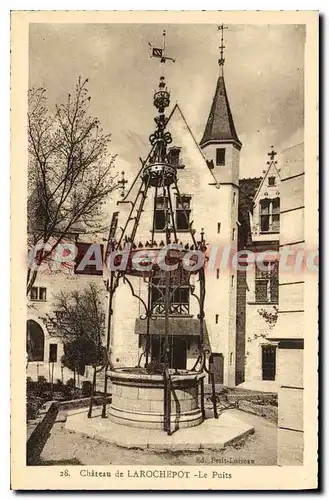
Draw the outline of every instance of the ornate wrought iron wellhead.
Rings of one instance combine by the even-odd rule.
[[[147,165],[143,170],[142,177],[144,181],[148,180],[148,184],[153,187],[158,187],[171,185],[175,182],[176,176],[177,171],[175,166],[169,164],[164,162],[152,162]]]
[[[130,247],[123,247],[115,257],[113,262],[115,266],[119,266],[124,262],[125,269],[124,274],[128,276],[135,276],[146,277],[155,276],[155,273],[163,273],[163,277],[167,272],[171,275],[180,272],[186,268],[188,274],[197,274],[199,270],[198,264],[199,258],[198,254],[194,251],[194,247],[180,245],[175,248],[167,247],[163,241],[159,244],[152,244],[148,242],[144,244],[140,242],[139,245],[134,244]],[[170,266],[175,266],[174,269],[164,269],[161,267],[163,258],[165,258],[164,263]]]

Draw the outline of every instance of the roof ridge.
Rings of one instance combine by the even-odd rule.
[[[174,113],[175,109],[178,109],[179,112],[195,144],[197,148],[201,154],[208,169],[215,182],[218,183],[218,182],[213,172],[209,167],[203,152],[194,135],[186,119],[182,109],[178,102],[176,102],[174,107],[168,118],[167,123],[169,122]]]

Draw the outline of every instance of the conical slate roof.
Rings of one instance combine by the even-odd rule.
[[[224,77],[222,75],[218,78],[216,90],[207,123],[205,129],[200,145],[201,147],[206,145],[206,143],[215,141],[226,142],[234,142],[240,149],[242,144],[239,139],[236,132],[232,115],[225,87]]]

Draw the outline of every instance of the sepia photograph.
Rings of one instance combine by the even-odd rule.
[[[17,489],[295,489],[317,487],[318,156],[317,103],[318,14],[314,12],[184,13],[156,12],[39,12],[12,13],[12,239],[15,249],[12,256],[12,488]]]

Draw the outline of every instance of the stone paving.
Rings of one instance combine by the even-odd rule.
[[[80,433],[73,432],[66,429],[62,421],[55,424],[41,456],[41,465],[154,465],[196,465],[200,464],[209,465],[230,465],[234,466],[245,465],[262,465],[271,466],[277,464],[277,425],[261,417],[234,409],[229,409],[224,412],[255,427],[255,432],[239,442],[228,446],[221,450],[201,449],[197,451],[170,451],[164,452],[153,450],[129,449],[117,446],[101,440],[87,437]]]
[[[68,414],[65,428],[71,431],[80,433],[91,438],[102,440],[121,447],[145,449],[157,451],[178,451],[182,450],[191,451],[196,451],[202,449],[206,449],[219,450],[244,438],[255,431],[253,426],[231,415],[224,412],[220,414],[218,419],[210,418],[205,420],[201,425],[188,428],[180,429],[169,436],[161,430],[152,430],[125,426],[114,423],[107,419],[100,418],[101,408],[94,408],[93,418],[88,419],[86,411],[73,411]]]

